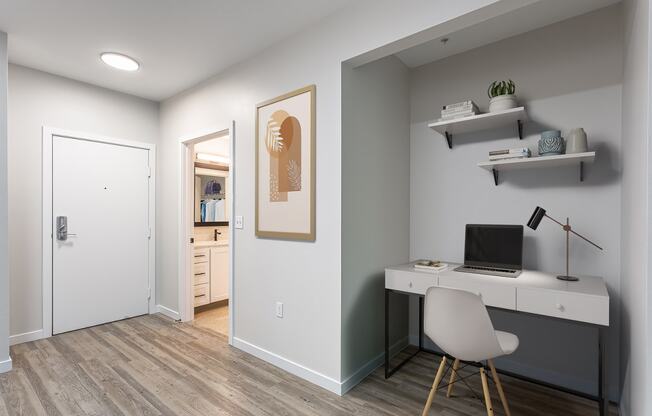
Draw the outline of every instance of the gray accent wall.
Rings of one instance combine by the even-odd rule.
[[[571,273],[602,276],[606,280],[611,298],[608,369],[611,397],[617,401],[620,388],[618,380],[621,280],[621,229],[622,155],[633,152],[621,139],[621,100],[623,76],[623,31],[621,7],[616,5],[425,65],[412,70],[411,93],[411,128],[410,255],[412,259],[431,258],[454,262],[463,262],[464,230],[466,223],[525,224],[536,206],[543,206],[551,216],[563,220],[569,217],[574,228],[605,248],[602,253],[578,238],[571,238]],[[505,312],[491,312],[496,328],[514,332],[522,340],[518,352],[497,362],[497,367],[591,393],[597,393],[597,333],[595,329],[536,317],[527,317]],[[442,105],[472,98],[485,112],[488,106],[487,87],[492,81],[507,78],[515,80],[518,98],[527,108],[531,120],[525,124],[525,139],[519,141],[515,124],[496,130],[453,136],[453,149],[449,150],[443,137],[427,128],[427,121],[437,118]],[[597,151],[596,162],[585,167],[585,181],[580,184],[578,167],[501,172],[498,186],[494,185],[492,174],[476,165],[488,159],[489,150],[528,146],[536,156],[538,136],[543,130],[558,129],[564,134],[573,127],[583,127],[588,135],[590,150]],[[524,249],[524,267],[560,274],[565,268],[565,236],[560,227],[545,219],[536,231],[525,228]],[[417,331],[416,310],[413,304],[411,321],[414,340]]]
[[[384,348],[384,269],[387,265],[407,262],[409,255],[410,152],[409,70],[397,57],[391,56],[354,69],[343,63],[342,70],[342,334],[342,380],[356,376],[356,371],[373,369],[382,361]],[[391,296],[392,315],[390,344],[399,347],[407,345],[407,299],[402,296]]]

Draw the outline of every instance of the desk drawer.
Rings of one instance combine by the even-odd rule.
[[[500,285],[485,283],[476,278],[471,277],[467,277],[462,274],[461,276],[440,276],[439,281],[439,285],[443,287],[464,290],[480,295],[485,305],[495,307],[507,309],[516,310],[516,288],[508,285]]]
[[[524,288],[518,288],[517,297],[518,310],[525,312],[543,315],[607,326],[609,325],[609,297],[585,295],[574,293],[565,293],[547,290],[543,290]]]
[[[398,290],[399,291],[424,295],[429,287],[438,286],[438,276],[435,274],[415,272],[396,271],[392,270],[386,270],[385,277],[385,287],[388,289]]]
[[[209,261],[209,254],[210,252],[208,248],[203,248],[199,249],[193,249],[193,262],[194,264],[201,263],[205,263]]]

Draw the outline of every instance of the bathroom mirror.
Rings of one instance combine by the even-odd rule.
[[[202,167],[195,167],[195,189],[194,193],[195,197],[194,220],[195,226],[215,226],[228,225],[229,218],[228,189],[229,174],[228,170],[221,170]]]

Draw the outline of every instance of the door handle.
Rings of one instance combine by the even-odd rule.
[[[62,241],[67,241],[68,236],[76,236],[76,234],[68,233],[67,224],[67,216],[58,216],[56,219],[56,228],[57,240]]]

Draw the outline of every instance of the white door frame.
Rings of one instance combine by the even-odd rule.
[[[229,322],[229,344],[233,345],[234,323],[234,285],[235,235],[234,231],[235,207],[235,171],[234,167],[235,155],[235,121],[232,121],[228,127],[207,129],[179,139],[179,164],[178,181],[179,187],[178,248],[178,287],[179,297],[178,301],[180,318],[183,323],[194,319],[194,306],[192,300],[192,264],[190,260],[192,255],[192,247],[189,240],[193,234],[194,223],[192,218],[194,214],[194,187],[190,185],[194,184],[194,170],[190,169],[193,161],[189,146],[207,139],[211,137],[229,135],[229,150],[230,154],[229,175],[229,187],[228,192],[230,196],[229,241],[229,300],[228,304]]]
[[[150,143],[131,141],[66,130],[44,126],[42,130],[42,214],[42,261],[43,325],[43,338],[52,336],[52,314],[53,304],[52,300],[53,254],[52,240],[53,236],[52,222],[53,208],[53,191],[52,187],[53,173],[53,136],[57,136],[80,140],[144,149],[149,152],[150,181],[149,188],[149,216],[148,220],[150,232],[149,244],[148,277],[150,291],[149,302],[149,313],[156,313],[155,286],[155,251],[156,247],[155,240],[155,192],[156,184],[155,180],[156,164],[156,145]]]

